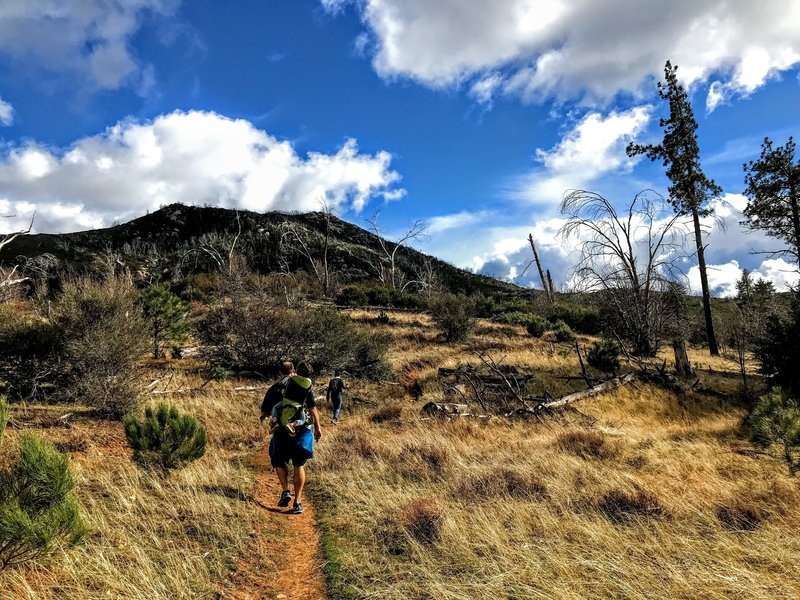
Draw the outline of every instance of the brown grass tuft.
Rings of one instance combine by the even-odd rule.
[[[638,518],[659,516],[665,513],[665,509],[658,497],[647,491],[637,487],[634,491],[629,491],[619,488],[613,488],[604,494],[598,503],[597,509],[613,523],[621,523]]]
[[[718,507],[716,511],[717,520],[727,529],[733,531],[752,531],[757,528],[770,517],[770,511],[760,503],[751,502],[740,498],[736,498],[729,502]]]
[[[358,429],[344,429],[335,438],[335,448],[333,452],[334,459],[329,466],[334,468],[338,465],[345,466],[349,465],[356,461],[361,460],[373,461],[378,458],[379,453],[367,434]]]
[[[427,444],[408,444],[402,449],[397,458],[400,472],[409,479],[416,480],[434,479],[439,480],[443,478],[449,466],[450,460],[450,453],[446,448]]]
[[[441,538],[441,532],[444,516],[442,511],[434,501],[428,498],[419,498],[408,503],[399,510],[398,517],[399,522],[403,528],[413,539],[422,544],[429,545],[437,543]]]
[[[610,458],[616,454],[615,450],[607,444],[603,435],[594,431],[582,430],[561,433],[556,440],[556,445],[560,450],[585,458]]]
[[[379,424],[385,423],[396,424],[400,424],[403,409],[401,404],[389,404],[381,407],[372,414],[369,419],[372,423]]]
[[[455,487],[455,493],[458,498],[465,501],[473,502],[491,498],[497,498],[508,497],[521,500],[528,500],[548,497],[547,486],[537,477],[531,474],[527,474],[511,469],[505,468],[496,473],[490,473],[479,475],[469,475],[461,478]]]

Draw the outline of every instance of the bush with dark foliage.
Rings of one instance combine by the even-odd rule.
[[[385,336],[370,334],[356,326],[346,315],[329,308],[290,309],[269,304],[257,299],[246,298],[213,307],[198,326],[197,335],[203,346],[203,354],[210,364],[237,369],[253,370],[267,375],[273,372],[281,360],[301,357],[311,362],[317,371],[341,369],[355,375],[375,379],[386,377],[389,373],[385,357],[389,342]]]
[[[575,340],[575,336],[572,330],[568,324],[563,321],[558,320],[554,323],[552,328],[555,336],[555,339],[560,342],[571,342]]]
[[[471,332],[476,324],[474,303],[469,297],[452,294],[443,294],[431,300],[430,307],[433,320],[437,327],[442,330],[445,340],[449,342],[463,341]]]
[[[46,392],[51,391],[57,377],[58,354],[61,347],[61,339],[55,326],[40,318],[22,314],[11,307],[0,305],[0,384],[4,393],[12,400],[42,400]]]
[[[604,373],[615,375],[620,367],[620,350],[618,345],[614,342],[610,340],[602,340],[591,345],[586,355],[588,364],[592,367]]]
[[[536,338],[542,337],[551,326],[550,322],[543,318],[536,315],[532,315],[527,324],[526,328],[529,335]]]
[[[800,346],[800,290],[793,293],[789,317],[772,315],[767,322],[764,334],[755,344],[754,352],[760,364],[761,372],[769,378],[773,384],[781,387],[795,397],[800,397]]]

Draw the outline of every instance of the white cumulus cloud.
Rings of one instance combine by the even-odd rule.
[[[624,151],[626,144],[645,129],[650,119],[651,107],[640,106],[623,112],[612,112],[605,116],[596,112],[588,113],[564,135],[560,142],[549,150],[537,149],[535,156],[542,166],[517,181],[515,197],[534,202],[559,202],[566,190],[584,187],[610,172],[629,171],[633,164]]]
[[[780,258],[764,260],[755,268],[750,271],[754,279],[762,279],[772,282],[778,291],[786,291],[791,286],[796,286],[800,281],[800,274],[797,267]],[[707,264],[708,280],[712,295],[724,297],[735,297],[737,293],[736,284],[743,272],[738,260],[734,259],[722,264]],[[688,280],[691,292],[698,294],[701,287],[699,268],[695,266],[691,268],[688,274]]]
[[[5,101],[0,98],[0,125],[9,126],[13,124],[14,117],[14,113],[13,106],[9,103]]]
[[[27,67],[31,66],[46,72],[77,75],[97,89],[115,89],[126,83],[142,86],[149,70],[137,60],[129,45],[131,38],[140,28],[147,15],[170,16],[175,10],[180,0],[25,0],[0,2],[0,53]]]
[[[56,150],[31,141],[0,154],[0,214],[15,214],[17,218],[0,224],[12,230],[37,210],[36,227],[37,231],[62,232],[110,224],[113,220],[128,219],[173,202],[198,205],[209,204],[261,211],[276,209],[305,211],[318,209],[318,199],[325,197],[331,206],[360,211],[371,198],[396,199],[405,192],[397,184],[401,176],[390,168],[392,157],[388,152],[361,154],[355,140],[347,139],[335,153],[310,152],[305,156],[299,155],[291,143],[277,139],[242,119],[233,119],[211,112],[174,112],[146,122],[124,120],[99,135],[82,138],[66,149]]]
[[[596,99],[606,99],[621,91],[637,94],[649,76],[660,76],[666,58],[681,66],[679,73],[686,84],[709,80],[714,82],[708,101],[710,110],[733,94],[749,94],[780,72],[800,63],[800,3],[796,0],[674,0],[670,2],[659,0],[513,0],[434,2],[428,0],[321,0],[323,6],[334,15],[350,4],[356,7],[372,40],[372,59],[375,70],[384,78],[406,77],[436,89],[473,81],[473,94],[483,102],[496,90],[534,100],[549,96],[569,97],[586,95]]]

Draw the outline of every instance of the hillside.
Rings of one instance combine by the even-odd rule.
[[[27,261],[46,256],[54,258],[60,266],[78,269],[91,265],[95,258],[111,250],[122,255],[123,260],[135,270],[148,270],[147,276],[169,276],[180,264],[187,271],[200,272],[213,269],[214,265],[202,253],[192,252],[200,247],[227,249],[241,227],[241,234],[236,243],[237,252],[245,256],[253,269],[262,273],[279,272],[283,269],[301,270],[308,267],[308,260],[297,252],[288,253],[281,249],[281,237],[289,226],[300,234],[314,256],[321,255],[325,229],[325,215],[319,212],[297,213],[238,211],[230,209],[173,204],[126,223],[107,228],[66,234],[39,234],[20,237],[4,249],[0,259],[3,263]],[[374,279],[381,250],[380,238],[371,232],[335,217],[331,217],[329,261],[341,284]],[[441,283],[453,292],[495,294],[519,292],[519,287],[484,276],[473,274],[411,248],[401,247],[397,253],[397,267],[410,279],[427,264],[432,265]],[[390,251],[395,245],[387,241]]]

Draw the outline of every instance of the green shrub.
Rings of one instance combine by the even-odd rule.
[[[573,332],[569,325],[563,321],[559,320],[553,324],[553,331],[555,335],[555,339],[560,342],[569,342],[574,341],[575,337]]]
[[[542,336],[550,327],[550,323],[545,319],[536,315],[532,315],[526,326],[528,334],[533,337],[538,338]]]
[[[466,338],[475,326],[474,305],[468,297],[452,294],[443,294],[431,300],[430,307],[433,320],[437,327],[441,329],[446,340],[450,342],[460,341]]]
[[[86,535],[87,529],[80,514],[79,504],[74,494],[75,480],[71,472],[68,458],[37,436],[27,434],[22,437],[18,456],[9,470],[0,471],[0,570],[49,554],[60,546],[72,546],[80,542]]]
[[[154,411],[151,407],[145,409],[144,419],[140,421],[131,413],[124,418],[125,435],[129,445],[133,450],[133,457],[136,462],[145,467],[158,467],[167,473],[201,457],[205,454],[207,438],[205,430],[194,417],[182,414],[174,407],[161,402]]]
[[[126,279],[111,277],[103,281],[81,278],[65,282],[62,294],[53,307],[53,321],[61,340],[59,359],[61,380],[57,390],[60,399],[92,406],[113,417],[120,417],[136,407],[141,395],[141,385],[137,364],[147,346],[147,331],[134,288]]]
[[[185,340],[190,328],[188,317],[191,308],[176,295],[172,293],[166,284],[154,284],[144,289],[140,294],[140,299],[143,309],[143,314],[149,328],[153,357],[157,359],[162,355],[162,344],[169,341],[176,342],[181,342]]]
[[[794,475],[800,468],[800,401],[787,395],[779,388],[773,388],[770,392],[762,397],[752,412],[748,420],[748,424],[753,442],[765,448],[778,446],[791,474]]]
[[[375,379],[383,378],[388,372],[385,356],[388,346],[388,337],[371,334],[357,326],[347,315],[330,308],[292,309],[270,305],[250,297],[233,303],[220,304],[211,309],[197,328],[197,335],[203,346],[203,354],[210,364],[239,369],[252,370],[266,374],[274,371],[281,360],[301,357],[311,362],[317,371],[341,369],[360,376]]]
[[[587,352],[586,356],[588,364],[592,367],[604,373],[616,374],[620,367],[620,350],[618,345],[614,342],[610,340],[602,340],[599,342],[594,342]]]
[[[776,315],[770,316],[767,322],[764,334],[756,340],[754,352],[760,363],[760,369],[763,374],[769,377],[773,384],[781,387],[793,396],[800,397],[800,377],[797,372],[800,361],[800,294],[794,293],[790,314],[787,318]]]
[[[501,313],[492,317],[492,321],[502,324],[527,326],[530,321],[537,316],[533,314],[524,312],[514,311],[506,313]]]
[[[375,306],[402,308],[422,308],[426,304],[419,296],[388,287],[382,286],[351,285],[343,288],[336,298],[337,304],[354,307]]]
[[[598,335],[602,329],[600,312],[593,308],[566,304],[559,304],[552,307],[548,316],[549,320],[555,323],[561,321],[569,325],[572,330],[585,334],[592,335]]]

